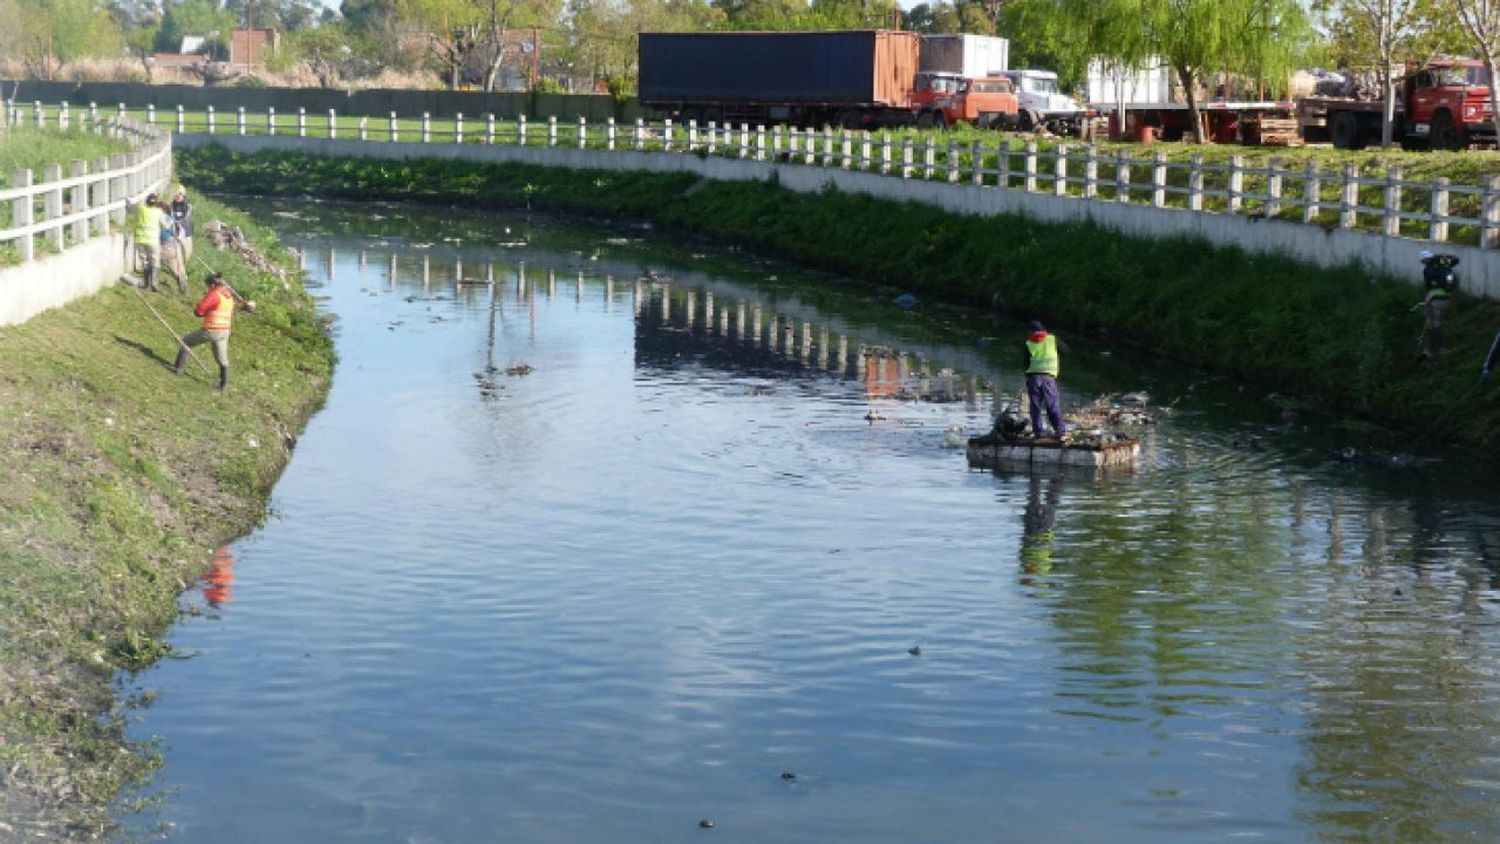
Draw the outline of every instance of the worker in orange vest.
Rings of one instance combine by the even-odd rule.
[[[174,364],[174,373],[181,375],[190,347],[210,342],[220,372],[219,391],[227,389],[229,370],[228,342],[231,331],[233,315],[239,303],[237,298],[224,282],[222,272],[212,272],[204,280],[209,289],[196,305],[194,311],[202,320],[201,327],[184,337]],[[255,302],[244,299],[244,309],[252,313],[255,309]]]

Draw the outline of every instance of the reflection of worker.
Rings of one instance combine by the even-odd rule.
[[[1047,574],[1052,570],[1052,554],[1053,532],[1061,496],[1061,479],[1054,477],[1047,478],[1045,494],[1043,490],[1043,479],[1033,474],[1029,481],[1027,502],[1023,518],[1023,533],[1021,541],[1020,559],[1022,570],[1028,574]]]
[[[1418,254],[1423,267],[1424,299],[1422,305],[1424,316],[1424,326],[1422,335],[1421,354],[1423,358],[1433,358],[1442,351],[1443,332],[1442,325],[1444,316],[1450,304],[1452,296],[1458,287],[1458,278],[1453,268],[1460,262],[1456,255],[1436,254],[1427,249]]]
[[[1500,354],[1500,332],[1497,332],[1489,351],[1482,366],[1481,377],[1481,381],[1488,381],[1491,376],[1492,370],[1497,362],[1500,362],[1497,358]]]
[[[1044,411],[1050,423],[1053,437],[1061,439],[1066,435],[1066,430],[1061,411],[1056,379],[1059,373],[1059,351],[1066,351],[1066,346],[1054,335],[1047,332],[1040,321],[1032,321],[1031,332],[1025,344],[1027,353],[1026,380],[1033,434],[1038,438],[1044,437],[1041,421]]]
[[[182,338],[183,346],[179,349],[174,365],[174,371],[181,375],[190,347],[206,343],[212,344],[214,357],[219,366],[220,373],[219,390],[226,390],[229,373],[228,343],[234,314],[237,304],[236,298],[224,282],[222,272],[213,272],[204,279],[210,290],[198,301],[193,312],[203,320],[200,328]],[[254,301],[245,301],[245,309],[254,312]]]
[[[228,547],[215,548],[211,566],[202,579],[205,585],[203,591],[205,600],[212,606],[216,608],[231,601],[234,578],[232,553]]]

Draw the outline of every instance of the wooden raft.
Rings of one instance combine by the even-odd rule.
[[[1007,440],[997,437],[984,436],[968,439],[967,457],[971,467],[983,468],[991,471],[1025,469],[1033,467],[1074,467],[1098,470],[1106,469],[1132,471],[1137,465],[1141,448],[1138,440],[1128,439],[1099,444],[1066,444],[1056,440],[1037,440],[1025,439]]]

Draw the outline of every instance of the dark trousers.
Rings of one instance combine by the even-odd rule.
[[[1042,417],[1044,409],[1055,438],[1061,438],[1066,431],[1060,407],[1060,400],[1056,382],[1054,376],[1038,374],[1028,374],[1026,383],[1030,407],[1030,412],[1033,434],[1038,437],[1043,437]]]

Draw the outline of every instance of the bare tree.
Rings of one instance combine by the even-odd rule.
[[[1398,78],[1396,53],[1398,48],[1411,34],[1417,0],[1346,0],[1344,12],[1363,16],[1374,34],[1378,63],[1377,75],[1381,85],[1383,100],[1381,146],[1388,149],[1392,143]]]
[[[1485,64],[1487,71],[1491,111],[1496,130],[1500,134],[1500,81],[1497,77],[1497,56],[1500,52],[1500,0],[1451,0],[1452,5]]]
[[[488,0],[488,35],[490,55],[484,79],[484,91],[493,92],[504,59],[505,39],[514,10],[514,4],[500,0]]]

